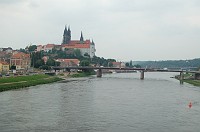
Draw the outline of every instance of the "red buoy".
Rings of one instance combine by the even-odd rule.
[[[190,102],[188,106],[189,106],[190,109],[192,107],[192,103]]]

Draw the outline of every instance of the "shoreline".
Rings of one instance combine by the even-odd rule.
[[[37,74],[37,75],[21,76],[11,77],[1,78],[0,81],[0,92],[11,90],[23,88],[27,87],[34,86],[42,84],[52,83],[55,82],[63,80],[57,76],[52,76],[41,74]]]
[[[183,82],[190,84],[194,86],[198,86],[199,88],[200,84],[200,80],[183,80]]]
[[[87,78],[87,79],[92,75],[94,75],[91,73],[74,73],[70,75],[59,75],[53,76],[41,74],[32,75],[24,76],[18,76],[8,77],[0,78],[0,92],[11,90],[23,88],[33,86],[44,84],[46,84],[56,82],[62,82],[60,83],[66,82],[82,80],[86,80],[86,76]]]
[[[194,86],[200,86],[200,80],[196,80],[193,78],[191,78],[190,74],[184,74],[184,78],[186,79],[180,80],[180,75],[176,75],[174,78],[180,81],[190,84]]]

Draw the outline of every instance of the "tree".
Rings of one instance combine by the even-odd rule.
[[[127,62],[126,64],[125,62],[125,66],[128,67],[131,65]]]
[[[89,66],[90,64],[91,63],[87,60],[83,60],[80,62],[80,66]]]
[[[84,57],[90,57],[90,56],[87,52],[86,54],[85,52]]]
[[[129,64],[129,67],[133,67],[132,60],[131,60]]]
[[[61,63],[57,61],[55,61],[55,66],[60,66]]]
[[[55,66],[56,63],[54,59],[48,59],[46,63],[46,65],[51,66]]]
[[[25,53],[26,53],[28,52],[24,49],[20,48],[19,51]]]
[[[108,67],[113,67],[113,63],[112,62],[108,62]]]
[[[80,58],[82,56],[81,53],[80,49],[74,49],[74,55],[75,57]]]
[[[36,64],[37,61],[39,62],[38,60],[41,60],[42,59],[42,54],[43,54],[43,52],[32,52],[30,55],[31,56],[31,66],[36,68],[40,68],[38,67],[38,64]],[[36,66],[37,65],[37,66]]]
[[[43,65],[38,68],[45,70],[50,70],[51,68],[51,67],[47,65]]]
[[[142,67],[138,64],[137,65],[133,65],[135,66],[133,67],[140,68]]]
[[[45,64],[43,59],[39,59],[35,62],[34,67],[37,68],[38,68],[44,65]]]
[[[37,50],[37,46],[36,45],[32,45],[28,47],[28,51],[31,52],[35,51],[36,48]]]

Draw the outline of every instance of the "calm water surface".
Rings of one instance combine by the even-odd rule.
[[[123,73],[121,74],[115,74],[105,75],[101,78],[87,78],[79,80],[62,83],[56,83],[36,86],[17,90],[2,92],[0,94],[0,132],[56,132],[132,132],[200,132],[200,87],[196,87],[188,84],[181,85],[177,80],[170,78],[175,73],[145,73],[145,80],[139,80],[139,73]],[[188,104],[191,100],[193,103],[193,107],[189,110]]]

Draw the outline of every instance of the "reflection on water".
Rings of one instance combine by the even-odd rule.
[[[96,78],[96,77],[88,79],[87,78],[61,83],[56,83],[36,86],[18,90],[4,92],[0,93],[0,128],[1,132],[20,131],[20,132],[35,131],[46,131],[77,132],[81,131],[86,132],[128,132],[132,131],[153,132],[167,132],[171,131],[176,132],[196,132],[200,130],[200,106],[199,102],[200,98],[200,88],[184,83],[182,86],[176,79],[170,78],[175,73],[145,73],[145,80],[139,80],[139,73],[122,73],[120,74],[111,74],[105,75],[101,78]],[[190,101],[194,103],[191,109],[187,108]]]

